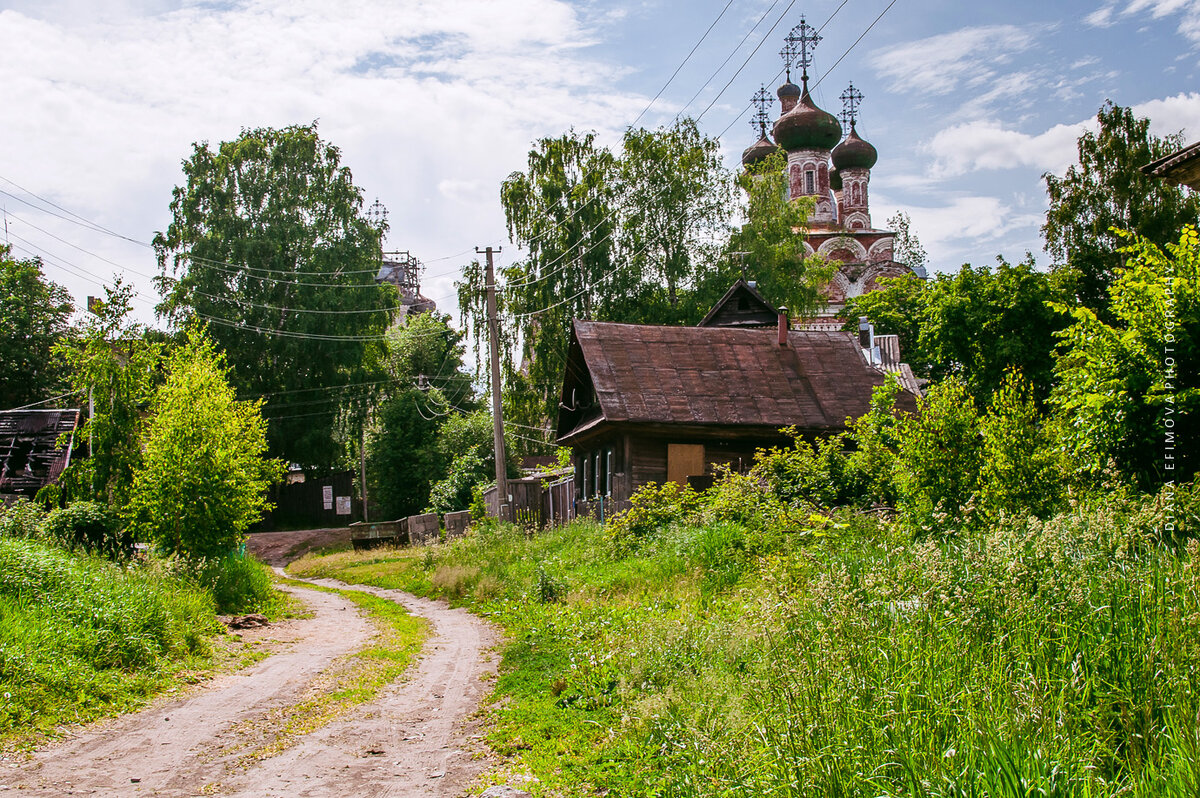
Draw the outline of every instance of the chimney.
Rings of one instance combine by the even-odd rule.
[[[779,307],[778,316],[778,340],[777,342],[780,347],[786,346],[788,341],[789,322],[788,307]]]
[[[873,327],[869,322],[867,316],[859,316],[859,340],[861,348],[868,351],[872,350],[874,346],[874,334]]]

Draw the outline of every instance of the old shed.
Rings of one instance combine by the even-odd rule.
[[[21,495],[31,497],[42,487],[55,481],[70,462],[73,448],[73,434],[80,420],[80,412],[77,408],[56,410],[20,410],[0,411],[0,494]]]

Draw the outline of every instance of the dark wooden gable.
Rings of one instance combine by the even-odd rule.
[[[577,322],[573,325],[565,369],[562,391],[560,397],[557,425],[558,436],[594,421],[600,417],[602,410],[598,402],[592,376],[583,354],[575,327]]]
[[[697,326],[702,327],[763,327],[777,324],[778,312],[758,291],[754,283],[739,278]]]

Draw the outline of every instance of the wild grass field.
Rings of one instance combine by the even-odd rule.
[[[252,559],[235,556],[191,561],[159,557],[118,561],[71,550],[44,534],[42,514],[31,504],[23,502],[0,513],[0,747],[28,747],[58,733],[63,725],[78,724],[137,708],[164,690],[203,679],[216,668],[249,662],[259,654],[225,645],[218,612],[266,612],[274,616],[298,611],[272,584],[268,570]]]
[[[1200,551],[1196,544],[1155,537],[1163,499],[1115,496],[1073,506],[1048,520],[1005,518],[973,531],[918,538],[890,521],[846,510],[815,516],[785,532],[778,525],[698,518],[696,523],[661,523],[634,541],[585,520],[530,536],[511,525],[481,525],[467,539],[428,548],[308,556],[290,566],[296,575],[325,576],[446,597],[498,622],[508,635],[494,703],[492,745],[541,779],[533,789],[543,795],[704,796],[1196,796],[1200,788]]]

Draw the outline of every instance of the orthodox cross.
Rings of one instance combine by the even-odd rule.
[[[767,90],[765,85],[761,85],[759,91],[754,94],[752,98],[752,105],[757,109],[750,121],[752,128],[759,132],[761,137],[765,137],[768,123],[770,122],[770,115],[768,109],[772,104],[772,96]]]
[[[839,97],[843,102],[843,110],[839,116],[843,125],[844,131],[848,134],[849,130],[854,127],[857,117],[857,109],[863,98],[863,94],[853,86],[852,81],[848,87]]]
[[[802,71],[802,80],[807,81],[807,70],[812,62],[812,51],[822,39],[816,30],[810,26],[802,15],[800,23],[793,28],[785,38],[785,44],[780,54],[784,61],[787,72],[787,78],[790,83],[790,73],[792,67],[798,65]]]

